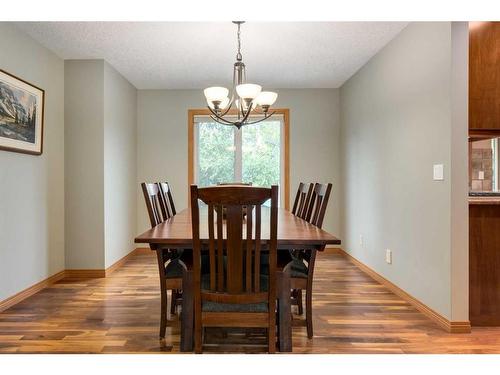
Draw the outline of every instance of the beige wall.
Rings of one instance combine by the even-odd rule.
[[[149,227],[143,196],[139,186],[139,182],[166,180],[171,184],[177,209],[186,208],[188,200],[187,151],[188,140],[187,129],[187,110],[194,108],[205,108],[203,90],[139,90],[138,96],[137,161],[137,190],[138,234]],[[323,228],[337,235],[340,229],[339,192],[339,126],[338,89],[278,89],[279,97],[275,107],[290,109],[290,171],[291,205],[299,182],[306,181],[333,182],[333,191]]]
[[[104,60],[65,60],[65,159],[66,213],[65,217],[66,225],[66,269],[103,269],[105,264],[104,247],[104,96]]]
[[[0,150],[0,301],[64,269],[64,85],[64,64],[62,60],[8,23],[0,23],[0,68],[21,78],[45,90],[44,141],[43,154],[38,156],[9,152]]]
[[[133,241],[136,234],[136,221],[137,217],[136,202],[136,133],[137,115],[137,89],[106,62],[104,68],[104,198],[105,205],[104,209],[105,215],[105,268],[110,266],[135,248]]]
[[[466,43],[467,37],[453,34],[457,39],[452,49],[452,23],[412,23],[344,84],[340,91],[342,166],[343,193],[342,197],[343,247],[355,257],[421,301],[448,318],[463,320],[467,319],[467,263],[463,256],[467,254],[467,117],[463,112],[464,102],[463,86],[467,81],[466,71],[464,76],[463,69],[452,74],[454,51]],[[433,164],[445,164],[445,181],[433,181]],[[459,288],[463,298],[452,300],[452,283]],[[385,249],[392,249],[394,263],[386,264]]]
[[[66,268],[71,269],[102,269],[108,267],[134,249],[133,240],[136,228],[136,198],[135,194],[136,174],[136,89],[113,68],[103,60],[66,60],[65,65],[65,84],[66,88],[65,103],[66,131],[66,199],[67,203],[66,218]]]

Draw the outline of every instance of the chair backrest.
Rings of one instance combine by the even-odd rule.
[[[332,183],[324,184],[316,183],[314,188],[305,220],[320,228],[321,228],[328,203],[332,187]]]
[[[171,189],[168,182],[160,182],[158,183],[160,194],[160,205],[164,220],[176,215],[176,211],[174,203],[172,196]]]
[[[141,185],[144,196],[149,217],[152,228],[164,221],[160,209],[160,193],[158,185],[155,183],[141,183]]]
[[[278,185],[270,188],[241,186],[222,186],[199,188],[192,184],[191,191],[192,231],[193,241],[193,273],[195,304],[205,300],[226,303],[255,303],[269,301],[273,307],[276,289],[277,229]],[[266,247],[269,252],[269,278],[267,291],[263,290],[260,281],[261,274],[260,265],[262,223],[261,206],[271,198],[269,229],[270,239]],[[201,243],[200,236],[199,213],[199,200],[208,205],[208,243]],[[202,245],[205,250],[208,244],[209,266],[209,286],[202,290],[201,279],[201,257]]]
[[[305,219],[307,214],[311,199],[311,197],[314,186],[312,183],[305,183],[301,182],[299,185],[292,210],[292,214],[293,214],[301,218]]]

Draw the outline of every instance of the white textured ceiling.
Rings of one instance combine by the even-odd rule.
[[[231,23],[167,22],[22,22],[15,25],[64,59],[105,59],[139,89],[177,89],[202,88],[214,85],[229,85],[232,79],[232,67],[236,53],[236,26]],[[340,86],[408,24],[396,22],[248,22],[242,25],[242,48],[243,60],[247,67],[247,81],[257,83],[269,88],[335,88]]]

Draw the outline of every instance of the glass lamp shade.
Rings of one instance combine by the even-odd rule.
[[[240,98],[245,99],[249,99],[253,100],[254,99],[258,96],[262,89],[263,88],[259,85],[253,84],[241,84],[237,86],[236,87],[236,91]]]
[[[208,103],[212,102],[217,101],[222,103],[223,100],[228,97],[229,91],[229,90],[223,87],[209,87],[204,90],[204,94]]]
[[[257,97],[255,100],[256,104],[263,106],[270,106],[274,104],[277,99],[278,95],[277,93],[268,91],[262,91]]]
[[[229,103],[229,98],[227,97],[225,97],[218,106],[219,107],[217,108],[222,110],[226,108]],[[213,102],[207,100],[207,102],[208,106],[212,109],[215,109]]]

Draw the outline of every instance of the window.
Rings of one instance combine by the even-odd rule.
[[[288,178],[288,110],[281,110],[269,119],[258,124],[243,126],[239,131],[236,127],[219,124],[210,118],[205,110],[192,110],[189,115],[190,134],[189,151],[190,160],[189,183],[194,183],[200,186],[207,186],[231,182],[248,182],[255,186],[270,186],[276,184],[280,186],[280,206],[288,207]]]

